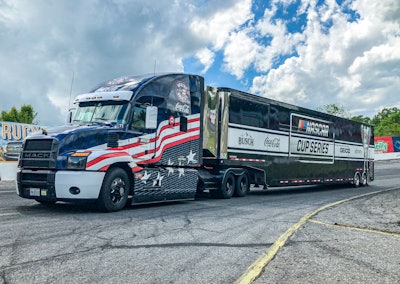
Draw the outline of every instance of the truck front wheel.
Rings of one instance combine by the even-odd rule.
[[[130,183],[129,178],[127,174],[123,169],[119,168],[111,168],[107,173],[103,181],[98,200],[98,206],[100,211],[105,212],[111,212],[118,211],[124,208],[127,202],[130,187]]]

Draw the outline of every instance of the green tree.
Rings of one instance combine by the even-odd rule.
[[[36,124],[33,122],[37,114],[31,105],[24,105],[20,108],[19,112],[14,105],[9,112],[3,110],[0,116],[0,120],[5,121],[22,123],[31,124]]]
[[[372,118],[361,115],[357,115],[359,116],[355,116],[351,118],[351,120],[356,121],[361,123],[370,124],[371,124],[371,119]]]
[[[381,123],[382,120],[390,116],[399,112],[400,112],[400,109],[396,108],[398,107],[392,107],[390,108],[384,108],[377,114],[372,118],[371,123],[372,125],[377,126]]]
[[[400,110],[397,111],[397,112],[390,114],[387,116],[383,117],[375,127],[375,133],[374,131],[375,136],[400,136]]]

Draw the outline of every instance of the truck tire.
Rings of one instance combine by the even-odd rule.
[[[235,197],[243,197],[248,193],[250,188],[250,184],[248,175],[245,172],[237,176],[235,189],[234,194]]]
[[[234,193],[235,189],[235,176],[231,173],[227,173],[224,178],[222,182],[221,191],[223,200],[224,199],[228,199],[232,197]]]
[[[97,204],[100,211],[105,212],[111,212],[118,211],[124,208],[127,202],[130,186],[130,182],[129,178],[127,174],[123,169],[119,168],[111,168],[105,176],[100,192]]]
[[[353,179],[353,183],[352,181],[354,187],[357,188],[360,186],[360,178],[361,180],[360,174],[359,172],[355,172]]]

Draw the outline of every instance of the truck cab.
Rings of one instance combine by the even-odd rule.
[[[116,211],[131,203],[143,203],[159,201],[193,199],[196,193],[197,181],[197,170],[201,162],[200,145],[200,107],[202,95],[204,91],[204,79],[200,76],[184,74],[162,74],[145,76],[127,76],[105,82],[87,93],[76,97],[74,113],[69,124],[38,131],[26,139],[24,143],[17,174],[17,192],[21,197],[34,199],[43,204],[50,204],[59,201],[95,201],[102,211]]]

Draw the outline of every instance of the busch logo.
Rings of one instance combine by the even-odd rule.
[[[238,141],[239,145],[255,146],[254,145],[254,140],[252,136],[250,136],[246,131],[246,133],[242,135],[242,136],[238,138]]]

